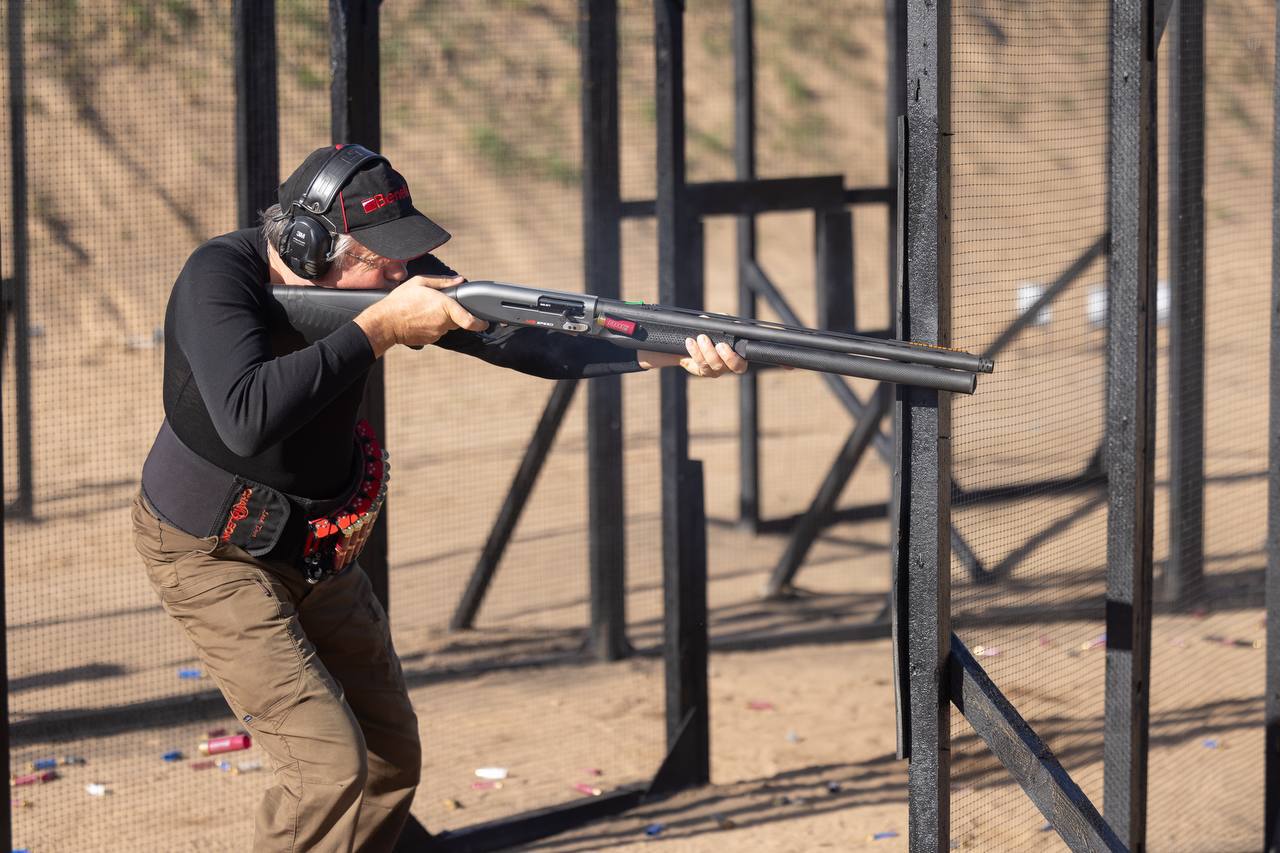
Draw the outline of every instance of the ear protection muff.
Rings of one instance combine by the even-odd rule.
[[[323,276],[328,270],[331,263],[329,259],[335,237],[328,227],[317,218],[306,213],[296,213],[289,216],[277,247],[280,257],[291,270],[302,278],[310,280]]]
[[[290,269],[302,278],[310,280],[323,276],[331,266],[329,258],[338,234],[337,230],[324,214],[343,186],[360,167],[374,160],[387,162],[385,158],[359,145],[346,145],[337,148],[316,174],[301,197],[291,202],[286,212],[287,218],[276,248],[281,258]]]

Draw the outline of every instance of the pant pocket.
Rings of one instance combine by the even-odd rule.
[[[248,565],[189,555],[178,562],[179,585],[160,591],[167,612],[178,621],[196,647],[203,663],[237,714],[247,723],[269,730],[297,697],[304,669],[315,653],[306,639],[292,604],[279,599],[257,569]]]
[[[215,536],[203,538],[192,536],[159,520],[146,507],[139,493],[134,499],[131,511],[131,517],[135,548],[145,563],[152,584],[158,589],[171,589],[178,586],[180,580],[177,566],[180,560],[190,555],[207,556],[213,553],[219,545]]]

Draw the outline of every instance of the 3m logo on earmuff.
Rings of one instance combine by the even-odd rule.
[[[368,199],[362,201],[362,208],[365,213],[371,213],[387,205],[409,197],[409,191],[407,185],[401,187],[388,193],[380,193]]]

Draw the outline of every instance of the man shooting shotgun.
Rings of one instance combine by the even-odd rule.
[[[990,373],[995,366],[991,360],[947,348],[816,330],[716,314],[489,281],[476,281],[449,285],[440,292],[462,306],[471,315],[512,331],[527,328],[595,338],[643,352],[641,360],[657,361],[656,353],[681,354],[691,352],[690,341],[706,338],[725,359],[732,353],[750,361],[807,369],[968,394],[974,393],[977,373]],[[295,326],[321,334],[378,303],[387,294],[367,291],[302,290],[278,286],[272,290]]]
[[[272,760],[273,778],[257,810],[253,851],[330,850],[391,851],[406,820],[422,767],[419,729],[384,612],[357,560],[386,498],[389,465],[379,438],[357,415],[369,370],[392,346],[432,344],[483,359],[492,364],[548,378],[587,378],[673,365],[705,377],[746,370],[741,354],[694,333],[675,352],[622,348],[605,339],[529,334],[480,335],[488,324],[442,290],[467,284],[431,253],[450,235],[415,208],[405,180],[383,157],[358,146],[319,148],[279,187],[278,204],[264,211],[262,226],[218,236],[195,250],[174,283],[165,316],[164,421],[143,467],[141,489],[133,507],[134,540],[164,610],[180,624],[249,736]],[[364,304],[313,335],[291,322],[271,294],[272,284],[303,295],[362,295]]]

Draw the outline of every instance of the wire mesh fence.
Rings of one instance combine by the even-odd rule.
[[[1156,513],[1157,569],[1165,582],[1153,627],[1150,816],[1152,849],[1256,849],[1263,816],[1260,788],[1240,787],[1238,780],[1263,778],[1264,617],[1263,572],[1266,562],[1268,369],[1266,359],[1271,298],[1272,120],[1274,6],[1261,3],[1206,3],[1204,27],[1204,299],[1192,314],[1204,327],[1204,364],[1172,361],[1165,347],[1161,388],[1185,382],[1203,397],[1203,578],[1182,579],[1202,559],[1196,538],[1176,535],[1180,521],[1168,508],[1179,488],[1171,430],[1178,413],[1172,406],[1162,412]],[[1193,777],[1176,771],[1178,767],[1197,767]]]
[[[1102,804],[1107,514],[1104,447],[1106,381],[1106,258],[1101,254],[1064,275],[1106,230],[1109,8],[1107,3],[1073,2],[1030,10],[1016,4],[957,4],[953,43],[954,342],[966,350],[990,347],[1002,328],[1048,292],[1052,296],[1030,325],[1003,350],[981,396],[955,406],[955,522],[983,562],[984,574],[956,560],[952,574],[957,632],[1094,803]],[[1155,518],[1156,602],[1152,647],[1148,846],[1154,850],[1253,849],[1261,823],[1261,790],[1239,782],[1262,777],[1263,577],[1266,518],[1267,316],[1270,297],[1271,111],[1273,9],[1262,3],[1207,4],[1204,77],[1205,96],[1204,301],[1185,321],[1205,324],[1204,361],[1172,361],[1172,286],[1195,287],[1171,256],[1178,209],[1167,190],[1178,173],[1162,174],[1157,322],[1159,363]],[[959,714],[953,722],[953,839],[964,849],[1059,849],[1063,844]],[[1175,478],[1169,450],[1191,414],[1170,405],[1175,382],[1203,394],[1203,476]],[[1161,146],[1162,171],[1172,144],[1196,157],[1179,132],[1172,48],[1177,28],[1171,24],[1161,45],[1160,128],[1174,127],[1175,139]],[[1204,579],[1194,579],[1200,547],[1186,516],[1170,516],[1173,492],[1203,487]]]
[[[211,692],[192,651],[159,610],[128,536],[129,503],[136,488],[139,464],[160,421],[161,326],[167,287],[191,247],[207,236],[234,228],[234,196],[225,179],[232,171],[233,109],[229,12],[219,4],[122,5],[101,16],[81,14],[72,2],[25,6],[20,56],[6,55],[7,82],[25,64],[26,140],[4,139],[9,157],[22,157],[28,188],[28,329],[6,329],[5,434],[5,506],[22,508],[19,431],[31,431],[32,517],[6,512],[6,572],[10,722],[15,842],[45,849],[98,849],[113,843],[142,848],[157,843],[151,824],[170,823],[174,837],[222,832],[223,814],[185,807],[246,788],[251,777],[222,772],[196,750],[212,728],[234,729],[235,721]],[[31,421],[16,416],[14,351],[23,336],[31,350]],[[6,275],[13,275],[13,230],[5,228]],[[136,795],[136,807],[121,808],[121,798],[94,796],[104,790]],[[233,765],[261,758],[252,751],[227,755]]]
[[[1097,801],[1101,788],[1103,665],[1102,642],[1106,552],[1106,484],[1082,478],[1097,461],[1105,422],[1105,257],[1088,263],[1026,330],[997,356],[997,369],[974,399],[955,401],[953,523],[984,565],[977,575],[957,559],[952,570],[955,629],[1018,709],[1046,740],[1075,780]],[[1106,232],[1108,3],[1080,2],[1030,9],[1017,4],[961,3],[953,8],[953,342],[957,347],[982,351],[1100,240]],[[1033,806],[959,715],[954,715],[952,838],[969,849],[1027,849],[1046,842]]]

